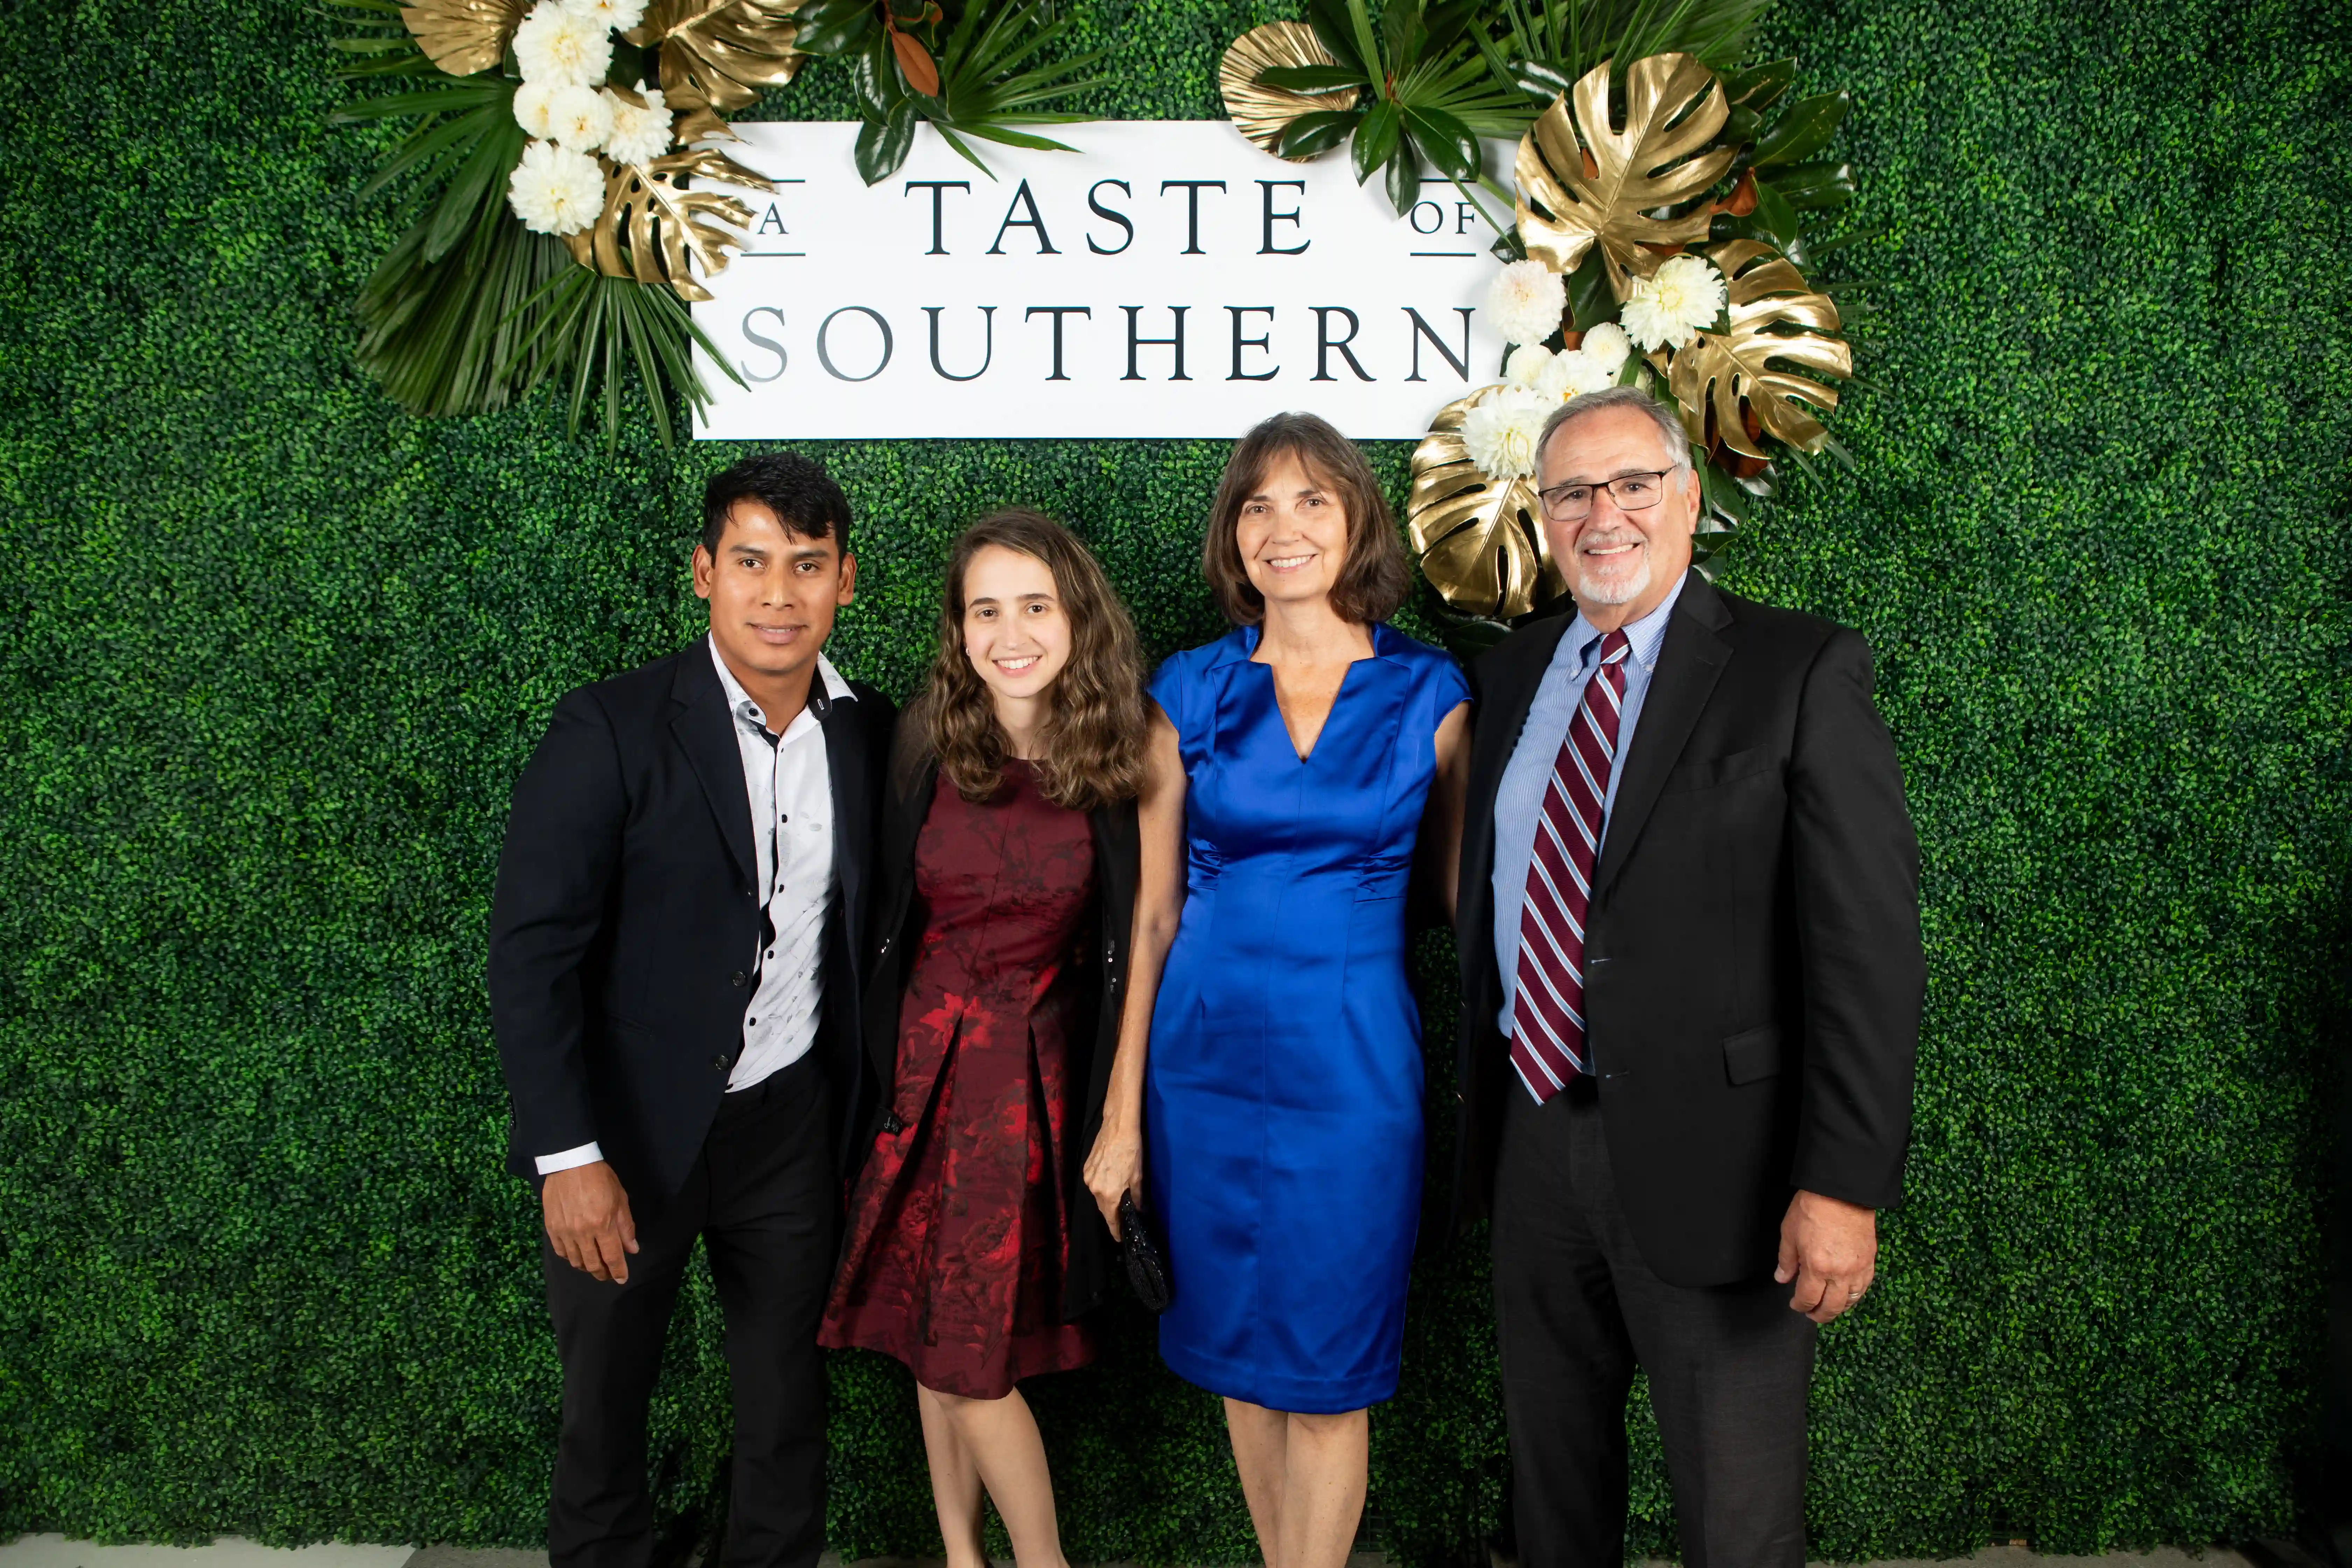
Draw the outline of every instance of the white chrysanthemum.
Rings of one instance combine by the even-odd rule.
[[[1557,331],[1566,304],[1564,285],[1560,277],[1536,260],[1524,260],[1506,265],[1490,286],[1484,304],[1490,324],[1507,343],[1538,344]]]
[[[517,89],[513,102],[515,119],[530,137],[539,140],[552,140],[555,134],[552,109],[555,93],[559,90],[558,85],[545,82],[526,82]]]
[[[1509,385],[1526,389],[1534,389],[1546,367],[1554,356],[1552,351],[1539,344],[1524,344],[1511,350],[1506,363],[1505,379]]]
[[[560,0],[566,9],[575,16],[610,31],[625,32],[638,24],[646,9],[646,0]]]
[[[576,152],[593,153],[603,146],[613,127],[611,104],[602,93],[591,88],[574,85],[559,88],[551,94],[550,114],[555,141]]]
[[[1702,258],[1684,254],[1665,260],[1652,278],[1636,280],[1621,313],[1627,334],[1646,352],[1665,345],[1679,349],[1688,344],[1698,331],[1711,327],[1727,303],[1726,282],[1714,266]]]
[[[1469,458],[1492,479],[1502,480],[1529,477],[1535,472],[1538,438],[1549,413],[1558,405],[1531,391],[1508,387],[1467,412],[1461,431]]]
[[[1632,344],[1626,331],[1615,321],[1599,323],[1584,334],[1580,346],[1581,352],[1591,357],[1613,376],[1620,371],[1632,353]]]
[[[1615,384],[1615,374],[1585,349],[1581,347],[1553,356],[1537,383],[1537,391],[1556,402],[1604,389]]]
[[[514,47],[524,81],[589,86],[601,81],[610,68],[613,43],[609,33],[596,22],[573,15],[557,0],[540,0],[515,31]]]
[[[643,164],[660,157],[669,148],[672,133],[672,112],[665,107],[663,93],[638,81],[635,91],[646,104],[642,109],[607,89],[604,95],[611,112],[611,130],[604,148],[615,162],[626,164]]]
[[[509,205],[529,230],[562,237],[581,231],[594,222],[603,208],[605,181],[602,168],[593,157],[547,141],[536,141],[528,145],[509,179]]]

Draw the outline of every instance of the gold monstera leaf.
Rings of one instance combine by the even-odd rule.
[[[1610,63],[1596,66],[1543,113],[1520,142],[1516,163],[1517,226],[1529,256],[1561,274],[1571,272],[1597,243],[1613,291],[1622,301],[1628,294],[1633,278],[1653,274],[1664,256],[1650,247],[1674,247],[1706,238],[1711,214],[1702,207],[1680,216],[1653,216],[1654,210],[1680,205],[1702,195],[1725,174],[1737,153],[1733,147],[1711,147],[1727,119],[1728,109],[1714,74],[1693,56],[1673,52],[1639,59],[1625,72],[1623,128],[1613,127],[1610,114]]]
[[[1492,479],[1472,461],[1460,431],[1468,411],[1506,389],[1500,385],[1483,388],[1445,406],[1412,455],[1407,512],[1408,531],[1424,575],[1448,605],[1467,614],[1506,619],[1527,614],[1540,596],[1548,599],[1564,591],[1565,584],[1544,539],[1532,479]]]
[[[401,18],[421,50],[442,72],[459,77],[474,74],[499,64],[528,7],[529,0],[412,0],[402,6]]]
[[[1792,364],[1820,375],[1845,379],[1853,374],[1852,347],[1843,340],[1821,335],[1840,329],[1835,303],[1810,285],[1793,264],[1770,247],[1751,240],[1733,240],[1706,253],[1728,281],[1728,332],[1702,331],[1672,356],[1668,381],[1692,439],[1705,447],[1715,443],[1752,460],[1768,457],[1751,432],[1749,416],[1759,430],[1808,454],[1821,451],[1829,433],[1801,404],[1830,411],[1838,404],[1838,389],[1775,365]]]
[[[605,205],[596,224],[565,240],[576,260],[608,276],[633,278],[643,284],[667,284],[682,299],[697,302],[712,297],[693,277],[696,263],[706,277],[724,269],[751,220],[749,207],[733,196],[685,188],[681,182],[689,177],[719,180],[757,191],[775,188],[764,177],[714,151],[704,149],[667,154],[646,164],[614,166],[608,172]]]
[[[1320,94],[1310,94],[1262,86],[1256,79],[1267,68],[1338,65],[1307,23],[1283,20],[1256,26],[1235,39],[1220,59],[1219,79],[1221,95],[1238,131],[1263,150],[1277,155],[1281,135],[1294,119],[1309,112],[1349,109],[1360,98],[1360,89],[1345,88]],[[1311,158],[1291,158],[1286,161],[1304,163]]]
[[[669,106],[679,114],[681,138],[689,141],[701,138],[688,132],[687,122],[708,113],[719,134],[730,134],[711,111],[734,111],[751,106],[762,89],[789,84],[806,58],[793,47],[800,0],[655,0],[640,26],[624,36],[642,47],[660,46],[661,85]]]

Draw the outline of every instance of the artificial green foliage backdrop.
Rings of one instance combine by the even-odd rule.
[[[548,395],[495,418],[419,425],[352,371],[351,300],[397,229],[390,203],[356,203],[379,133],[332,127],[328,24],[300,0],[0,0],[0,1534],[534,1542],[543,1509],[559,1379],[537,1284],[532,1204],[499,1169],[503,1112],[480,981],[490,878],[509,785],[561,690],[664,652],[696,630],[684,565],[698,486],[732,450],[569,441]],[[1938,1552],[2018,1534],[2053,1550],[2242,1536],[2288,1522],[2292,1463],[2314,1441],[2326,1110],[2347,953],[2347,437],[2352,424],[2347,14],[2326,0],[1787,0],[1768,41],[1802,53],[1804,89],[1853,89],[1842,149],[1863,173],[1845,275],[1876,283],[1854,332],[1866,378],[1834,421],[1862,469],[1794,483],[1727,567],[1733,587],[1865,629],[1921,833],[1930,979],[1907,1208],[1887,1222],[1880,1287],[1822,1341],[1811,1512],[1817,1555]],[[857,508],[863,591],[835,650],[850,670],[902,692],[919,668],[941,544],[975,510],[1017,500],[1071,517],[1101,552],[1158,652],[1212,635],[1194,540],[1222,454],[1211,443],[914,443],[823,447]],[[1104,1366],[1037,1384],[1075,1559],[1235,1560],[1251,1549],[1213,1401],[1167,1375],[1132,1313],[1113,1322]],[[1465,1559],[1495,1521],[1505,1464],[1477,1246],[1429,1257],[1415,1279],[1403,1392],[1375,1415],[1371,1529],[1412,1560]],[[887,1363],[836,1360],[835,1542],[852,1556],[935,1543],[907,1384]],[[1078,45],[1112,51],[1102,114],[1210,117],[1221,47],[1274,5],[1069,0]],[[666,1541],[680,1551],[710,1528],[727,1428],[713,1298],[698,1288],[684,1306],[656,1428]],[[1670,1539],[1654,1436],[1637,1410],[1637,1548]],[[830,64],[767,102],[772,116],[847,112]],[[1444,942],[1430,940],[1432,1053],[1447,1058]]]

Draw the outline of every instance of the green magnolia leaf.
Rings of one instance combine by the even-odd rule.
[[[1441,109],[1408,105],[1403,108],[1404,118],[1418,149],[1444,177],[1456,181],[1475,180],[1481,173],[1481,150],[1476,136],[1461,121]]]
[[[1401,115],[1394,102],[1382,101],[1369,109],[1357,127],[1350,146],[1352,163],[1360,184],[1368,181],[1373,172],[1386,163],[1395,153],[1402,133]]]
[[[870,186],[888,177],[901,166],[909,152],[918,119],[908,101],[902,99],[886,116],[863,120],[855,145],[855,163],[862,180]]]
[[[1370,67],[1360,51],[1343,0],[1309,0],[1307,21],[1326,50],[1342,64],[1366,71],[1369,79]]]
[[[1758,201],[1753,218],[1755,227],[1779,243],[1777,247],[1785,252],[1801,238],[1801,227],[1796,210],[1775,186],[1759,181],[1757,187]]]
[[[1277,154],[1287,159],[1302,159],[1316,156],[1339,145],[1359,124],[1367,111],[1360,107],[1348,110],[1314,111],[1298,117],[1286,128],[1277,144]]]
[[[1850,107],[1851,95],[1843,89],[1804,100],[1793,105],[1757,142],[1751,164],[1757,168],[1796,163],[1811,157],[1827,144]]]
[[[1583,332],[1602,322],[1616,320],[1621,308],[1610,282],[1606,262],[1598,247],[1590,249],[1566,279],[1570,318],[1576,331]]]
[[[1385,187],[1393,208],[1400,216],[1407,216],[1418,201],[1422,184],[1420,166],[1422,161],[1419,150],[1409,134],[1400,137],[1400,144],[1387,163]]]
[[[849,54],[866,47],[880,29],[873,8],[867,0],[814,0],[794,13],[797,26],[793,47],[809,55],[834,57]]]
[[[1727,103],[1737,109],[1745,107],[1760,114],[1777,101],[1793,82],[1799,61],[1791,57],[1737,70],[1719,72],[1719,79]]]
[[[1360,70],[1342,66],[1272,67],[1261,72],[1256,79],[1261,86],[1294,92],[1319,93],[1348,87],[1365,85],[1366,78]]]
[[[1769,189],[1798,212],[1833,208],[1852,199],[1856,189],[1852,164],[1822,161],[1786,167],[1759,177],[1759,191]]]

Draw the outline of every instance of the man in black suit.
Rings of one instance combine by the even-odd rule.
[[[539,1184],[544,1217],[543,1272],[565,1380],[561,1435],[548,1522],[553,1568],[645,1568],[653,1545],[645,1445],[648,1403],[683,1268],[699,1235],[724,1310],[735,1440],[724,1568],[809,1568],[824,1548],[825,1383],[814,1334],[834,1262],[841,1160],[860,1108],[859,952],[878,795],[895,713],[873,689],[845,681],[820,651],[856,582],[845,497],[818,466],[789,454],[748,458],[709,481],[692,570],[696,593],[709,603],[709,634],[674,655],[564,696],[516,789],[494,898],[488,971],[493,1022],[513,1107],[510,1168]]]
[[[1893,744],[1872,703],[1872,656],[1854,632],[1725,594],[1689,568],[1701,487],[1677,417],[1636,388],[1577,397],[1551,417],[1538,446],[1542,526],[1577,609],[1523,627],[1473,665],[1478,709],[1460,880],[1462,1183],[1469,1213],[1492,1212],[1495,1287],[1519,1553],[1527,1568],[1596,1568],[1622,1562],[1626,1503],[1625,1406],[1635,1365],[1648,1373],[1690,1568],[1796,1568],[1803,1563],[1807,1394],[1817,1328],[1862,1298],[1875,1266],[1875,1212],[1899,1199],[1924,975],[1916,909],[1917,854]]]

